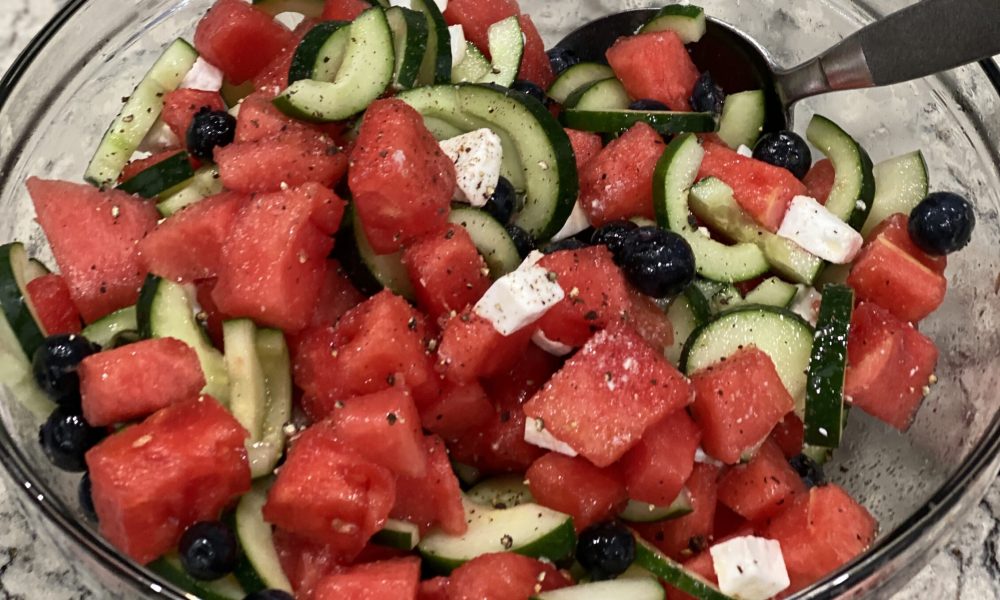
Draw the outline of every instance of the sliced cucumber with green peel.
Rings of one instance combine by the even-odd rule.
[[[36,314],[26,287],[32,277],[33,268],[24,245],[18,241],[0,246],[0,309],[25,356],[30,360],[45,338],[45,333]]]
[[[262,425],[262,434],[259,440],[247,445],[248,457],[252,477],[257,478],[270,475],[281,458],[284,448],[286,435],[284,429],[292,417],[292,387],[291,364],[289,350],[282,331],[271,329],[259,329],[256,334],[256,353],[264,375],[267,397],[267,406]]]
[[[114,183],[163,110],[163,96],[178,87],[199,56],[197,51],[186,41],[178,38],[165,50],[136,87],[103,137],[84,174],[85,180],[100,187],[107,187]]]
[[[747,304],[757,304],[780,307],[788,307],[794,299],[797,292],[797,287],[776,277],[770,277],[762,282],[744,297],[743,302]]]
[[[595,81],[584,85],[572,92],[566,99],[564,104],[566,108],[591,111],[602,110],[623,110],[627,109],[631,101],[621,82],[613,77],[606,79]]]
[[[585,110],[576,107],[563,111],[560,118],[567,127],[579,130],[606,133],[617,133],[628,129],[638,122],[645,122],[659,133],[672,135],[677,133],[692,132],[698,133],[716,131],[716,118],[710,113],[666,111],[606,110]]]
[[[558,76],[547,91],[547,95],[557,102],[564,104],[572,93],[586,85],[599,81],[614,78],[614,72],[608,65],[594,62],[582,62],[569,67]]]
[[[667,310],[667,317],[673,328],[673,344],[663,352],[666,358],[674,365],[678,364],[684,344],[688,337],[703,321],[696,315],[691,301],[686,294],[681,294],[672,300]]]
[[[492,61],[490,71],[477,81],[481,83],[494,84],[504,86],[511,86],[516,78],[519,71],[524,50],[525,38],[517,16],[512,16],[491,25],[488,30],[488,42],[490,54]]]
[[[848,134],[832,121],[820,115],[814,115],[806,131],[806,138],[823,153],[832,163],[835,173],[835,182],[825,204],[826,209],[859,231],[864,224],[872,207],[875,194],[875,184],[872,161],[864,149]]]
[[[490,62],[476,46],[471,42],[467,41],[465,53],[464,57],[460,63],[452,68],[451,79],[451,83],[474,83],[479,81],[490,73],[492,66]]]
[[[148,565],[149,569],[173,584],[194,595],[201,600],[242,600],[246,597],[247,593],[236,578],[232,575],[228,575],[220,579],[212,581],[201,581],[190,576],[183,567],[179,557],[176,553],[171,553],[160,558]]]
[[[441,11],[434,0],[412,0],[411,8],[424,14],[428,27],[427,49],[420,70],[418,81],[419,85],[448,84],[451,80],[452,63],[450,33]]]
[[[751,90],[728,95],[724,101],[722,113],[717,134],[721,140],[731,148],[736,149],[742,145],[753,148],[761,134],[764,127],[766,116],[766,99],[763,90]]]
[[[256,90],[251,80],[237,86],[224,81],[220,92],[227,107],[231,109],[239,105],[241,101]]]
[[[350,23],[345,21],[326,21],[318,24],[308,31],[299,43],[293,55],[289,70],[288,80],[290,84],[297,81],[310,79],[325,82],[333,82],[346,56],[346,50],[350,35]]]
[[[477,467],[451,460],[451,467],[463,488],[467,488],[474,485],[479,482],[482,476],[481,472]]]
[[[401,7],[394,7],[386,10],[386,16],[393,34],[395,58],[396,62],[393,80],[395,89],[409,89],[416,85],[424,57],[427,51],[428,29],[427,20],[422,13]]]
[[[292,587],[281,566],[279,556],[274,544],[272,526],[263,519],[262,510],[267,500],[267,491],[271,484],[271,480],[261,480],[254,483],[251,489],[240,499],[235,512],[235,532],[239,540],[243,554],[264,587],[292,593]]]
[[[687,133],[676,137],[667,147],[655,168],[653,186],[655,211],[658,224],[679,234],[691,245],[696,261],[696,271],[703,277],[717,281],[730,282],[744,281],[759,276],[771,268],[760,248],[753,243],[740,243],[730,246],[714,240],[693,228],[690,222],[689,191],[696,177],[705,152],[695,135]]]
[[[184,208],[205,198],[223,192],[223,187],[217,165],[205,165],[196,171],[193,178],[181,189],[157,204],[157,209],[163,217],[168,217],[178,212]]]
[[[361,223],[354,214],[352,221],[353,236],[357,253],[364,266],[378,285],[406,298],[414,299],[414,292],[406,269],[402,262],[400,253],[381,255],[376,254],[368,241]]]
[[[635,600],[662,600],[665,596],[664,588],[655,578],[620,578],[612,580],[588,582],[541,593],[531,596],[532,600],[606,600],[610,599]]]
[[[866,238],[873,229],[891,215],[897,213],[909,214],[917,204],[927,196],[929,191],[929,178],[926,162],[920,150],[909,153],[876,164],[873,170],[875,185],[875,194],[870,212],[861,232]]]
[[[126,332],[137,332],[138,330],[135,305],[118,310],[86,326],[82,331],[82,335],[92,342],[106,348],[110,346],[117,336]]]
[[[734,285],[698,278],[696,279],[691,287],[699,291],[708,303],[708,308],[711,315],[717,314],[732,307],[741,303],[742,299],[738,289]]]
[[[229,409],[237,421],[249,432],[248,445],[261,440],[268,400],[264,372],[257,355],[256,344],[257,328],[251,319],[237,319],[223,322],[224,357],[229,381]]]
[[[195,173],[191,165],[188,153],[181,151],[163,161],[146,168],[118,186],[119,190],[148,199],[168,197],[177,191],[194,177]]]
[[[839,448],[844,422],[844,386],[847,362],[847,343],[854,303],[854,292],[849,286],[829,285],[824,288],[809,364],[804,417],[805,443],[830,448]]]
[[[535,501],[522,475],[507,475],[494,477],[476,484],[465,494],[468,500],[496,509],[506,509]]]
[[[13,398],[40,420],[46,419],[57,406],[38,386],[34,377],[31,361],[26,355],[18,339],[2,311],[0,311],[0,386],[6,386]]]
[[[704,36],[707,27],[704,11],[701,7],[687,4],[672,4],[665,6],[658,11],[654,17],[639,29],[638,33],[648,33],[662,31],[672,31],[678,34],[682,41],[686,44],[697,42]]]
[[[630,500],[619,516],[624,521],[641,523],[654,522],[677,518],[689,514],[694,510],[690,495],[687,489],[682,489],[679,495],[670,505],[658,506],[634,500]]]
[[[635,564],[647,570],[667,584],[690,595],[699,600],[735,600],[723,593],[713,584],[692,571],[687,570],[680,564],[668,557],[644,540],[636,533],[636,541]]]
[[[405,551],[413,550],[420,541],[420,534],[419,527],[412,523],[405,521],[393,519],[388,519],[380,531],[376,532],[371,539],[371,542],[377,545],[383,546]]]
[[[253,0],[252,4],[255,8],[273,16],[288,12],[298,13],[310,18],[318,19],[322,16],[324,5],[324,0]]]
[[[486,212],[477,208],[453,208],[448,217],[449,222],[461,225],[469,234],[478,251],[483,257],[490,270],[490,278],[497,279],[516,269],[521,264],[521,258],[512,240],[503,225]]]

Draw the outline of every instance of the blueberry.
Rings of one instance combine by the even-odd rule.
[[[512,184],[506,178],[501,176],[492,195],[483,208],[483,210],[495,218],[500,224],[505,224],[509,222],[516,208],[516,193]]]
[[[512,224],[507,224],[505,228],[522,259],[528,256],[532,251],[536,249],[536,244],[533,238],[527,231],[516,225]]]
[[[619,220],[605,224],[595,230],[591,238],[591,242],[596,245],[606,245],[616,259],[616,261],[621,249],[622,245],[627,234],[638,227],[634,222],[627,220]]]
[[[544,90],[533,82],[525,80],[516,80],[510,87],[510,89],[524,93],[534,98],[544,104],[546,101],[546,95]]]
[[[97,517],[92,495],[92,484],[89,472],[85,472],[79,483],[78,490],[78,499],[83,513],[90,521],[97,521]]]
[[[245,596],[243,600],[295,600],[292,595],[282,590],[272,589],[268,589],[264,590],[261,590]]]
[[[204,160],[213,160],[214,148],[226,146],[233,142],[235,137],[237,122],[236,118],[224,111],[212,111],[207,107],[204,107],[195,115],[187,132],[186,143],[189,153],[196,158]]]
[[[925,252],[932,255],[944,255],[963,249],[970,241],[975,225],[975,216],[972,204],[965,198],[952,192],[934,192],[923,199],[911,212],[908,229],[912,241]]]
[[[101,429],[91,427],[77,411],[64,407],[59,407],[52,412],[39,431],[39,441],[45,454],[53,465],[62,470],[72,472],[81,472],[86,469],[85,454],[105,436]]]
[[[100,351],[100,347],[78,334],[49,336],[34,353],[32,364],[34,376],[40,387],[58,404],[68,406],[79,406],[79,378],[76,370],[83,359]]]
[[[709,72],[705,71],[699,77],[695,85],[690,101],[693,110],[700,112],[709,112],[717,115],[721,114],[725,98],[725,94],[719,85],[717,85]]]
[[[669,109],[665,104],[659,101],[651,99],[639,99],[632,102],[628,105],[628,110],[643,111],[668,111]]]
[[[570,67],[579,63],[580,59],[572,50],[560,47],[556,47],[547,51],[547,55],[552,69],[555,75],[558,75]]]
[[[178,548],[181,562],[188,574],[195,579],[206,581],[218,579],[232,572],[236,567],[238,560],[238,542],[232,530],[220,521],[201,521],[190,526],[181,537]]]
[[[756,144],[753,150],[753,158],[757,159],[788,170],[799,179],[804,178],[812,163],[811,152],[805,140],[793,132],[786,130],[764,134]]]
[[[628,281],[643,294],[656,298],[667,298],[678,294],[693,281],[695,273],[695,259],[690,245],[679,234],[654,226],[636,228],[628,232],[622,241],[617,257],[617,261]]]
[[[624,572],[632,563],[635,557],[635,539],[632,533],[623,525],[613,522],[604,522],[589,527],[580,533],[577,544],[576,556],[577,560],[593,579],[598,580],[614,578]]]
[[[804,454],[800,454],[789,459],[789,463],[796,471],[808,487],[813,487],[825,485],[826,481],[825,475],[822,466],[811,458]]]
[[[549,254],[560,251],[569,250],[578,250],[589,246],[583,241],[574,237],[570,237],[559,241],[547,243],[541,248],[541,252],[545,254]]]

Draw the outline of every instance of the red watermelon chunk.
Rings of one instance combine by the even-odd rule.
[[[304,597],[308,598],[316,584],[324,577],[342,571],[341,563],[345,561],[330,547],[324,544],[313,542],[276,528],[273,532],[274,544],[282,570],[289,580],[294,591]]]
[[[164,408],[140,424],[125,429],[109,437],[88,452],[86,458],[92,483],[92,494],[101,534],[115,546],[140,564],[145,564],[175,548],[184,530],[197,521],[218,519],[224,507],[250,489],[250,472],[244,445],[247,433],[225,408],[211,397],[201,397]]]
[[[573,458],[552,451],[535,461],[527,471],[525,477],[535,501],[542,505],[572,516],[576,530],[581,531],[591,525],[615,516],[623,509],[629,499],[621,476],[616,470],[609,468],[598,468],[582,457]]]
[[[317,184],[307,184],[298,188],[254,197],[240,209],[223,244],[218,281],[211,295],[221,312],[234,317],[250,317],[259,324],[294,332],[303,329],[309,321],[325,276],[326,258],[333,246],[332,234],[338,229],[345,203],[331,191]]]
[[[787,592],[792,593],[807,586],[838,568],[866,550],[874,540],[877,524],[868,511],[854,500],[841,488],[834,484],[812,488],[808,493],[798,496],[794,502],[768,525],[763,532],[763,537],[776,540],[780,543],[791,585]]]
[[[329,428],[315,426],[306,430],[293,444],[270,490],[263,510],[264,518],[279,529],[318,543],[326,544],[339,555],[351,558],[361,551],[370,537],[385,524],[395,496],[395,481],[391,472],[361,457],[345,447]]]
[[[694,511],[679,518],[645,524],[635,524],[635,528],[643,537],[671,558],[682,561],[697,554],[708,547],[712,540],[717,503],[717,483],[720,470],[715,466],[700,463],[696,464],[686,485]]]
[[[801,453],[804,443],[804,425],[802,421],[794,412],[790,412],[772,431],[769,439],[775,443],[781,450],[784,456],[789,459]]]
[[[195,47],[203,58],[223,71],[228,82],[238,85],[254,77],[287,46],[295,44],[292,32],[268,15],[255,9],[249,4],[241,0],[218,0],[198,24],[194,37]]]
[[[466,39],[476,45],[479,50],[489,57],[488,30],[491,25],[512,16],[520,15],[520,9],[516,0],[453,0],[448,2],[447,7],[443,15],[448,25],[462,25]]]
[[[422,116],[403,101],[392,99],[375,101],[367,110],[351,158],[349,182],[357,213],[372,248],[379,254],[392,253],[422,236],[440,230],[445,226],[456,179],[454,164],[441,150],[433,136],[424,125]]]
[[[719,502],[749,521],[759,521],[775,515],[791,504],[795,497],[806,492],[806,488],[798,474],[789,464],[781,449],[774,443],[768,440],[748,464],[735,466],[726,471],[719,483],[718,494]]]
[[[442,530],[451,535],[463,535],[467,530],[467,526],[460,487],[452,468],[444,442],[436,434],[422,438],[422,447],[418,455],[426,460],[427,468],[422,476],[413,477],[401,475],[398,479],[395,503],[390,514],[394,518],[402,519],[418,525],[423,533],[435,525],[439,525]]]
[[[518,74],[518,79],[532,82],[544,89],[549,88],[556,78],[545,50],[545,45],[537,28],[529,15],[521,14],[519,20],[524,37],[524,44],[522,57]]]
[[[567,128],[565,131],[569,138],[574,151],[575,160],[578,172],[582,173],[586,165],[595,157],[599,154],[603,147],[601,138],[598,134],[594,133],[576,130]]]
[[[550,253],[540,260],[538,265],[556,274],[556,281],[565,293],[565,297],[542,316],[536,324],[548,339],[577,347],[582,346],[594,333],[622,320],[631,307],[630,295],[623,275],[606,246],[597,245],[577,250],[567,250]]]
[[[122,172],[119,176],[118,181],[123,182],[127,181],[139,173],[168,159],[183,151],[181,148],[171,148],[144,158],[133,160],[127,163]]]
[[[787,170],[755,159],[742,156],[724,145],[706,142],[704,145],[705,153],[697,178],[717,177],[734,190],[734,198],[741,207],[762,226],[772,232],[776,232],[780,226],[788,206],[794,196],[808,194],[806,186]]]
[[[860,302],[853,313],[848,343],[848,364],[845,383],[845,396],[857,407],[904,432],[909,428],[930,383],[938,358],[938,351],[933,342],[908,323],[900,320],[888,311],[873,303]]]
[[[373,6],[364,0],[325,0],[322,16],[322,20],[326,21],[331,20],[352,21],[363,12]]]
[[[904,321],[917,322],[929,315],[941,305],[945,297],[947,282],[943,275],[929,268],[888,239],[888,235],[884,234],[876,237],[867,244],[853,266],[846,282],[854,289],[859,300],[874,302]]]
[[[909,234],[908,227],[908,215],[901,213],[895,213],[877,225],[868,235],[868,239],[873,240],[882,237],[896,246],[931,270],[937,273],[944,273],[947,266],[947,257],[930,255],[924,252],[914,243]]]
[[[182,144],[186,144],[186,136],[195,115],[205,109],[209,111],[224,111],[226,108],[224,100],[218,92],[181,88],[165,93],[163,99],[164,104],[161,117],[164,122],[178,138]]]
[[[608,62],[632,99],[651,99],[660,101],[674,111],[691,111],[690,98],[700,74],[690,57],[680,37],[674,31],[663,31],[620,38],[605,54]]]
[[[449,580],[447,577],[440,576],[421,581],[417,597],[418,600],[448,600],[448,588]]]
[[[420,408],[422,423],[424,428],[447,439],[452,439],[471,429],[477,429],[490,421],[495,412],[493,405],[480,384],[475,381],[462,385],[457,385],[449,382],[445,383],[439,396]]]
[[[676,499],[693,470],[695,453],[701,438],[701,431],[684,410],[678,410],[648,429],[640,442],[623,457],[620,464],[628,491],[629,498],[658,506],[668,505]]]
[[[289,73],[294,55],[302,39],[317,23],[312,19],[304,18],[292,32],[290,43],[286,44],[272,59],[269,63],[260,70],[252,79],[255,94],[270,101],[289,85]]]
[[[416,557],[410,557],[390,560],[372,562],[351,567],[345,571],[328,576],[318,582],[309,598],[315,600],[415,600],[420,582],[420,560]]]
[[[328,259],[326,265],[325,274],[309,324],[310,327],[325,327],[334,325],[349,311],[363,302],[366,298],[361,292],[357,290],[344,271],[339,262],[334,259]]]
[[[718,585],[718,581],[714,566],[714,562],[709,550],[705,550],[682,562],[682,565],[687,571],[695,573],[713,584]],[[699,600],[669,585],[666,588],[666,596],[667,600]]]
[[[205,385],[205,380],[197,354],[190,346],[172,337],[146,340],[91,355],[83,360],[78,368],[83,411],[86,421],[93,426],[104,426],[136,420],[171,405],[195,397]]]
[[[673,327],[666,314],[651,298],[642,294],[630,286],[629,290],[631,301],[627,316],[627,322],[655,349],[665,350],[673,344],[674,338],[674,332]]]
[[[538,560],[512,553],[505,552],[482,555],[462,565],[451,574],[448,586],[448,600],[524,600],[535,594],[564,587],[571,583],[550,563],[544,563]]]
[[[598,333],[553,376],[540,392],[524,405],[526,415],[543,421],[546,429],[600,468],[613,463],[639,442],[646,430],[669,414],[687,405],[691,399],[691,388],[687,380],[659,353],[650,348],[640,336],[628,327],[617,326]]]
[[[454,311],[461,311],[478,300],[490,286],[489,270],[465,228],[459,225],[449,225],[444,230],[421,238],[403,251],[402,260],[413,286],[418,305],[434,319],[438,319]]]
[[[755,346],[748,346],[725,360],[695,373],[691,378],[696,395],[691,411],[703,432],[702,445],[708,454],[728,464],[738,463],[744,453],[754,451],[773,429],[794,407],[794,401],[782,383],[769,356]]]
[[[580,202],[593,226],[598,227],[609,222],[638,216],[653,218],[653,176],[656,165],[665,148],[663,138],[646,123],[637,123],[621,136],[610,143],[585,165],[580,172]]]
[[[27,180],[28,190],[34,203],[37,219],[46,235],[57,263],[75,304],[86,322],[92,322],[118,309],[135,304],[146,273],[138,256],[136,245],[155,226],[159,216],[154,205],[120,191],[112,190],[102,191],[89,185],[33,178]]]
[[[309,132],[309,127],[305,124],[295,120],[280,112],[266,95],[260,92],[254,92],[241,101],[234,141],[238,143],[253,142],[268,139],[272,139],[284,132]]]
[[[28,281],[26,288],[26,294],[30,299],[42,329],[46,335],[81,333],[81,316],[73,302],[69,289],[63,277],[57,274],[47,274]]]
[[[439,367],[446,379],[458,384],[469,383],[480,377],[488,377],[506,370],[518,360],[529,345],[532,332],[531,328],[524,328],[513,333],[509,336],[504,336],[496,330],[491,322],[475,313],[467,311],[449,320],[444,327],[438,351]]]
[[[248,193],[261,193],[278,191],[308,183],[317,183],[329,188],[342,179],[347,170],[348,158],[332,138],[312,132],[286,131],[272,138],[265,138],[253,142],[235,143],[216,149],[214,156],[218,166],[220,178],[227,189]]]
[[[836,173],[832,163],[829,159],[824,158],[813,165],[802,180],[807,189],[809,196],[815,199],[821,204],[825,204],[834,185]]]

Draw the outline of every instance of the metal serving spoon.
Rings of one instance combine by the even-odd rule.
[[[780,69],[765,48],[735,26],[708,17],[706,35],[691,47],[692,58],[701,69],[710,71],[716,82],[728,93],[761,88],[767,96],[767,129],[781,129],[792,123],[792,107],[799,100],[827,92],[889,85],[920,78],[1000,54],[1000,0],[924,0],[864,27],[813,59],[790,69]],[[566,36],[557,46],[571,50],[584,61],[606,62],[603,54],[618,37],[632,34],[656,13],[655,8],[615,13],[589,23]]]

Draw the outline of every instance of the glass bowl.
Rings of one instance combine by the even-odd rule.
[[[927,156],[933,188],[958,191],[975,200],[979,225],[971,245],[951,261],[948,272],[950,286],[944,306],[921,327],[941,348],[938,385],[924,403],[912,429],[903,436],[856,410],[852,413],[844,445],[826,472],[846,488],[878,518],[882,528],[873,549],[795,598],[887,596],[924,565],[993,481],[1000,464],[1000,423],[996,390],[1000,388],[1000,221],[1000,72],[993,62],[983,62],[930,79],[886,89],[843,93],[810,100],[797,107],[796,120],[801,127],[813,111],[823,112],[856,136],[876,161],[920,148]],[[71,0],[23,53],[0,84],[0,240],[26,240],[33,255],[52,262],[23,185],[29,175],[79,180],[100,136],[138,80],[166,44],[177,36],[189,36],[212,0]],[[113,596],[182,599],[192,597],[128,560],[103,540],[82,515],[76,499],[78,477],[55,471],[43,456],[37,442],[38,419],[19,405],[4,387],[0,394],[0,459],[21,493],[15,495],[42,530],[52,536],[72,564],[79,564]],[[758,39],[785,66],[807,59],[870,20],[909,3],[904,0],[796,0],[700,0],[708,13],[740,27]],[[534,16],[549,45],[585,21],[610,12],[654,5],[640,0],[522,0],[522,6]]]

